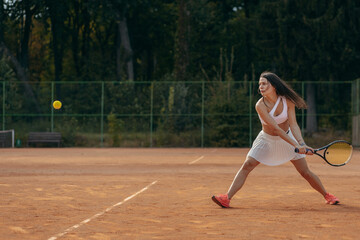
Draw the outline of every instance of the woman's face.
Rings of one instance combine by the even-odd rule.
[[[276,92],[275,89],[267,79],[263,77],[262,76],[259,80],[259,90],[262,96],[266,96],[270,94],[271,93]]]

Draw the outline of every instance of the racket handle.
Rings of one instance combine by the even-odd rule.
[[[308,152],[308,151],[312,152],[311,149],[306,148],[306,153],[305,154],[309,153]],[[297,148],[295,148],[295,152],[298,153],[299,153],[299,149]]]

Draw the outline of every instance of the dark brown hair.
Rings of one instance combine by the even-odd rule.
[[[307,109],[307,105],[303,98],[300,97],[286,82],[281,79],[275,74],[271,72],[264,72],[260,75],[260,79],[262,77],[267,79],[270,83],[276,90],[277,95],[285,97],[293,102],[297,108],[303,109]]]

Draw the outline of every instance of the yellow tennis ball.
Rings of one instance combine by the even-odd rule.
[[[56,109],[60,109],[62,105],[62,104],[59,100],[55,100],[53,103],[53,107]]]

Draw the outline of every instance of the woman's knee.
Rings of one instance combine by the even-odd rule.
[[[242,170],[249,171],[249,172],[253,170],[259,163],[258,161],[252,158],[249,158],[243,163]]]
[[[293,160],[291,161],[299,173],[305,178],[309,177],[310,175],[311,177],[311,171],[309,169],[305,159],[303,158],[304,159]]]

